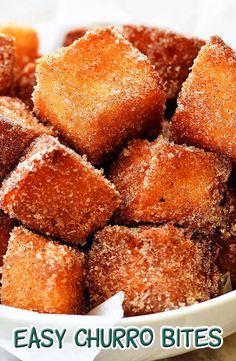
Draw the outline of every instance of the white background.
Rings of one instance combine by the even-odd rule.
[[[13,21],[34,25],[46,26],[47,30],[47,44],[42,47],[47,50],[49,41],[51,46],[54,37],[53,30],[65,26],[71,26],[95,22],[116,23],[122,22],[141,23],[147,23],[163,27],[167,27],[177,31],[194,35],[205,38],[216,34],[222,36],[225,41],[236,47],[235,26],[236,0],[0,0],[0,22]]]

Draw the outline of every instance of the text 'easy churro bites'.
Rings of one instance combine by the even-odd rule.
[[[0,99],[0,180],[10,172],[16,164],[26,148],[29,146],[33,139],[42,134],[46,133],[51,134],[51,129],[44,126],[38,122],[22,101],[16,98],[6,97],[1,96]]]
[[[131,228],[119,226],[107,227],[96,235],[92,248],[89,254],[88,269],[88,285],[92,307],[99,304],[119,291],[125,291],[124,311],[127,316],[160,312],[206,300],[218,293],[219,272],[213,263],[216,256],[210,241],[204,240],[197,242],[191,241],[191,235],[181,229],[166,225],[158,228],[150,227]]]
[[[12,88],[14,84],[14,79],[15,73],[14,75],[15,57],[15,48],[14,39],[11,37],[3,35],[0,32],[0,95],[6,95],[10,93]]]
[[[183,86],[178,101],[178,107],[175,115],[173,119],[172,130],[172,136],[177,142],[186,143],[224,154],[236,161],[236,57],[235,52],[218,37],[215,36],[202,48],[194,63],[192,71]]]
[[[120,223],[130,224],[142,222],[161,223],[172,221],[174,223],[186,226],[203,227],[221,223],[222,209],[220,205],[226,186],[226,182],[231,170],[231,163],[225,158],[193,147],[181,146],[170,142],[161,136],[153,143],[146,140],[135,140],[122,152],[118,160],[112,167],[110,178],[122,196],[122,203],[115,219]]]
[[[194,60],[200,49],[206,42],[196,38],[192,38],[169,31],[153,27],[129,25],[122,26],[122,35],[149,58],[150,62],[154,65],[162,80],[166,85],[166,95],[168,99],[176,99],[183,83],[187,77]]]
[[[71,314],[84,313],[84,255],[79,251],[37,235],[21,227],[17,227],[12,231],[7,252],[4,258],[4,262],[2,274],[2,281],[1,300],[4,305],[46,313],[58,313]]]
[[[33,96],[37,115],[51,123],[79,153],[85,153],[92,162],[96,164],[102,163],[113,153],[117,151],[129,140],[145,132],[158,129],[164,110],[165,97],[162,84],[158,75],[146,57],[135,48],[114,28],[108,27],[89,32],[83,37],[68,47],[60,49],[56,54],[43,57],[39,60],[36,71],[37,83]]]
[[[9,213],[10,216],[18,219],[28,226],[47,235],[58,237],[65,242],[84,244],[89,234],[103,227],[112,215],[119,204],[119,194],[111,183],[103,177],[101,171],[96,170],[85,159],[66,147],[60,144],[56,138],[45,135],[35,140],[25,157],[8,179],[4,182],[0,192],[1,206],[4,211]]]

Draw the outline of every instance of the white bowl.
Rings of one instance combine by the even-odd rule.
[[[124,327],[151,327],[155,332],[156,338],[154,343],[148,348],[140,348],[136,350],[131,349],[127,350],[111,349],[101,351],[96,360],[101,361],[151,361],[169,357],[185,353],[189,351],[184,348],[165,350],[161,348],[159,338],[161,326],[179,327],[220,326],[224,331],[223,337],[228,336],[236,331],[236,317],[235,313],[236,305],[236,290],[232,292],[202,303],[170,311],[142,316],[122,318],[115,324]],[[105,327],[111,327],[114,323],[114,318],[110,317],[92,316],[64,315],[59,315],[41,314],[34,312],[26,311],[4,306],[0,306],[0,345],[5,347],[8,351],[12,351],[12,331],[16,328],[22,328],[35,326],[39,329],[47,327],[61,329],[66,328],[68,330],[63,349],[52,356],[51,352],[56,350],[45,349],[41,351],[25,349],[19,349],[13,353],[23,360],[37,361],[44,359],[44,361],[52,359],[59,360],[71,360],[78,359],[78,349],[75,349],[71,341],[76,330],[82,327],[88,328]],[[81,360],[90,360],[93,358],[87,358],[86,351],[81,349],[81,354],[85,355]]]
[[[185,348],[173,349],[167,350],[160,347],[159,335],[161,326],[182,327],[220,326],[223,330],[223,337],[226,337],[236,332],[236,291],[233,291],[226,294],[205,302],[182,308],[176,310],[136,317],[130,317],[122,319],[119,325],[126,327],[131,326],[141,327],[148,326],[153,328],[157,337],[155,342],[149,349],[141,348],[138,350],[115,351],[102,351],[97,360],[102,361],[121,361],[129,361],[133,360],[138,361],[151,361],[174,356],[188,352]]]

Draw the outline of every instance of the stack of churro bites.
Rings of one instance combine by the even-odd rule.
[[[220,295],[222,275],[230,272],[234,288],[236,270],[235,233],[236,201],[233,170],[236,114],[235,89],[235,52],[216,36],[207,42],[155,28],[128,25],[119,30],[113,27],[98,28],[91,31],[78,28],[67,33],[63,47],[55,53],[39,58],[35,32],[29,29],[7,28],[5,36],[12,45],[14,79],[11,86],[7,85],[0,99],[0,244],[0,263],[3,259],[1,301],[4,305],[47,313],[82,314],[120,291],[125,292],[124,309],[126,316],[140,315],[166,311],[204,301]],[[178,107],[171,123],[163,113],[178,96]],[[25,32],[34,39],[31,49],[20,37]],[[8,70],[4,68],[0,76],[4,76]],[[25,54],[20,62],[19,54]]]

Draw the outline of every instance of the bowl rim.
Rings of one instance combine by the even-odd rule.
[[[136,325],[142,323],[150,324],[152,322],[168,321],[174,319],[174,318],[185,317],[191,314],[201,313],[225,303],[230,303],[234,301],[236,302],[236,289],[226,294],[216,297],[213,299],[180,308],[173,310],[166,311],[144,315],[124,317],[119,319],[118,323],[124,326]],[[108,321],[114,318],[110,316],[94,315],[78,315],[56,314],[49,314],[26,310],[3,305],[0,305],[0,320],[5,321],[15,321],[13,322],[22,321],[30,322],[34,323],[36,320],[40,322],[50,322],[54,324],[62,324],[63,320],[67,324],[70,319],[71,325],[78,324],[78,318],[85,319],[85,318],[93,323],[97,321],[106,320]]]
[[[175,316],[186,316],[190,314],[201,312],[205,312],[207,310],[213,308],[211,307],[216,307],[220,304],[234,301],[236,306],[236,289],[223,295],[218,296],[212,299],[202,302],[172,310],[165,311],[157,313],[150,314],[137,316],[124,317],[122,320],[122,324],[135,323],[140,321],[140,319],[147,322],[154,321],[160,321],[175,318]]]

